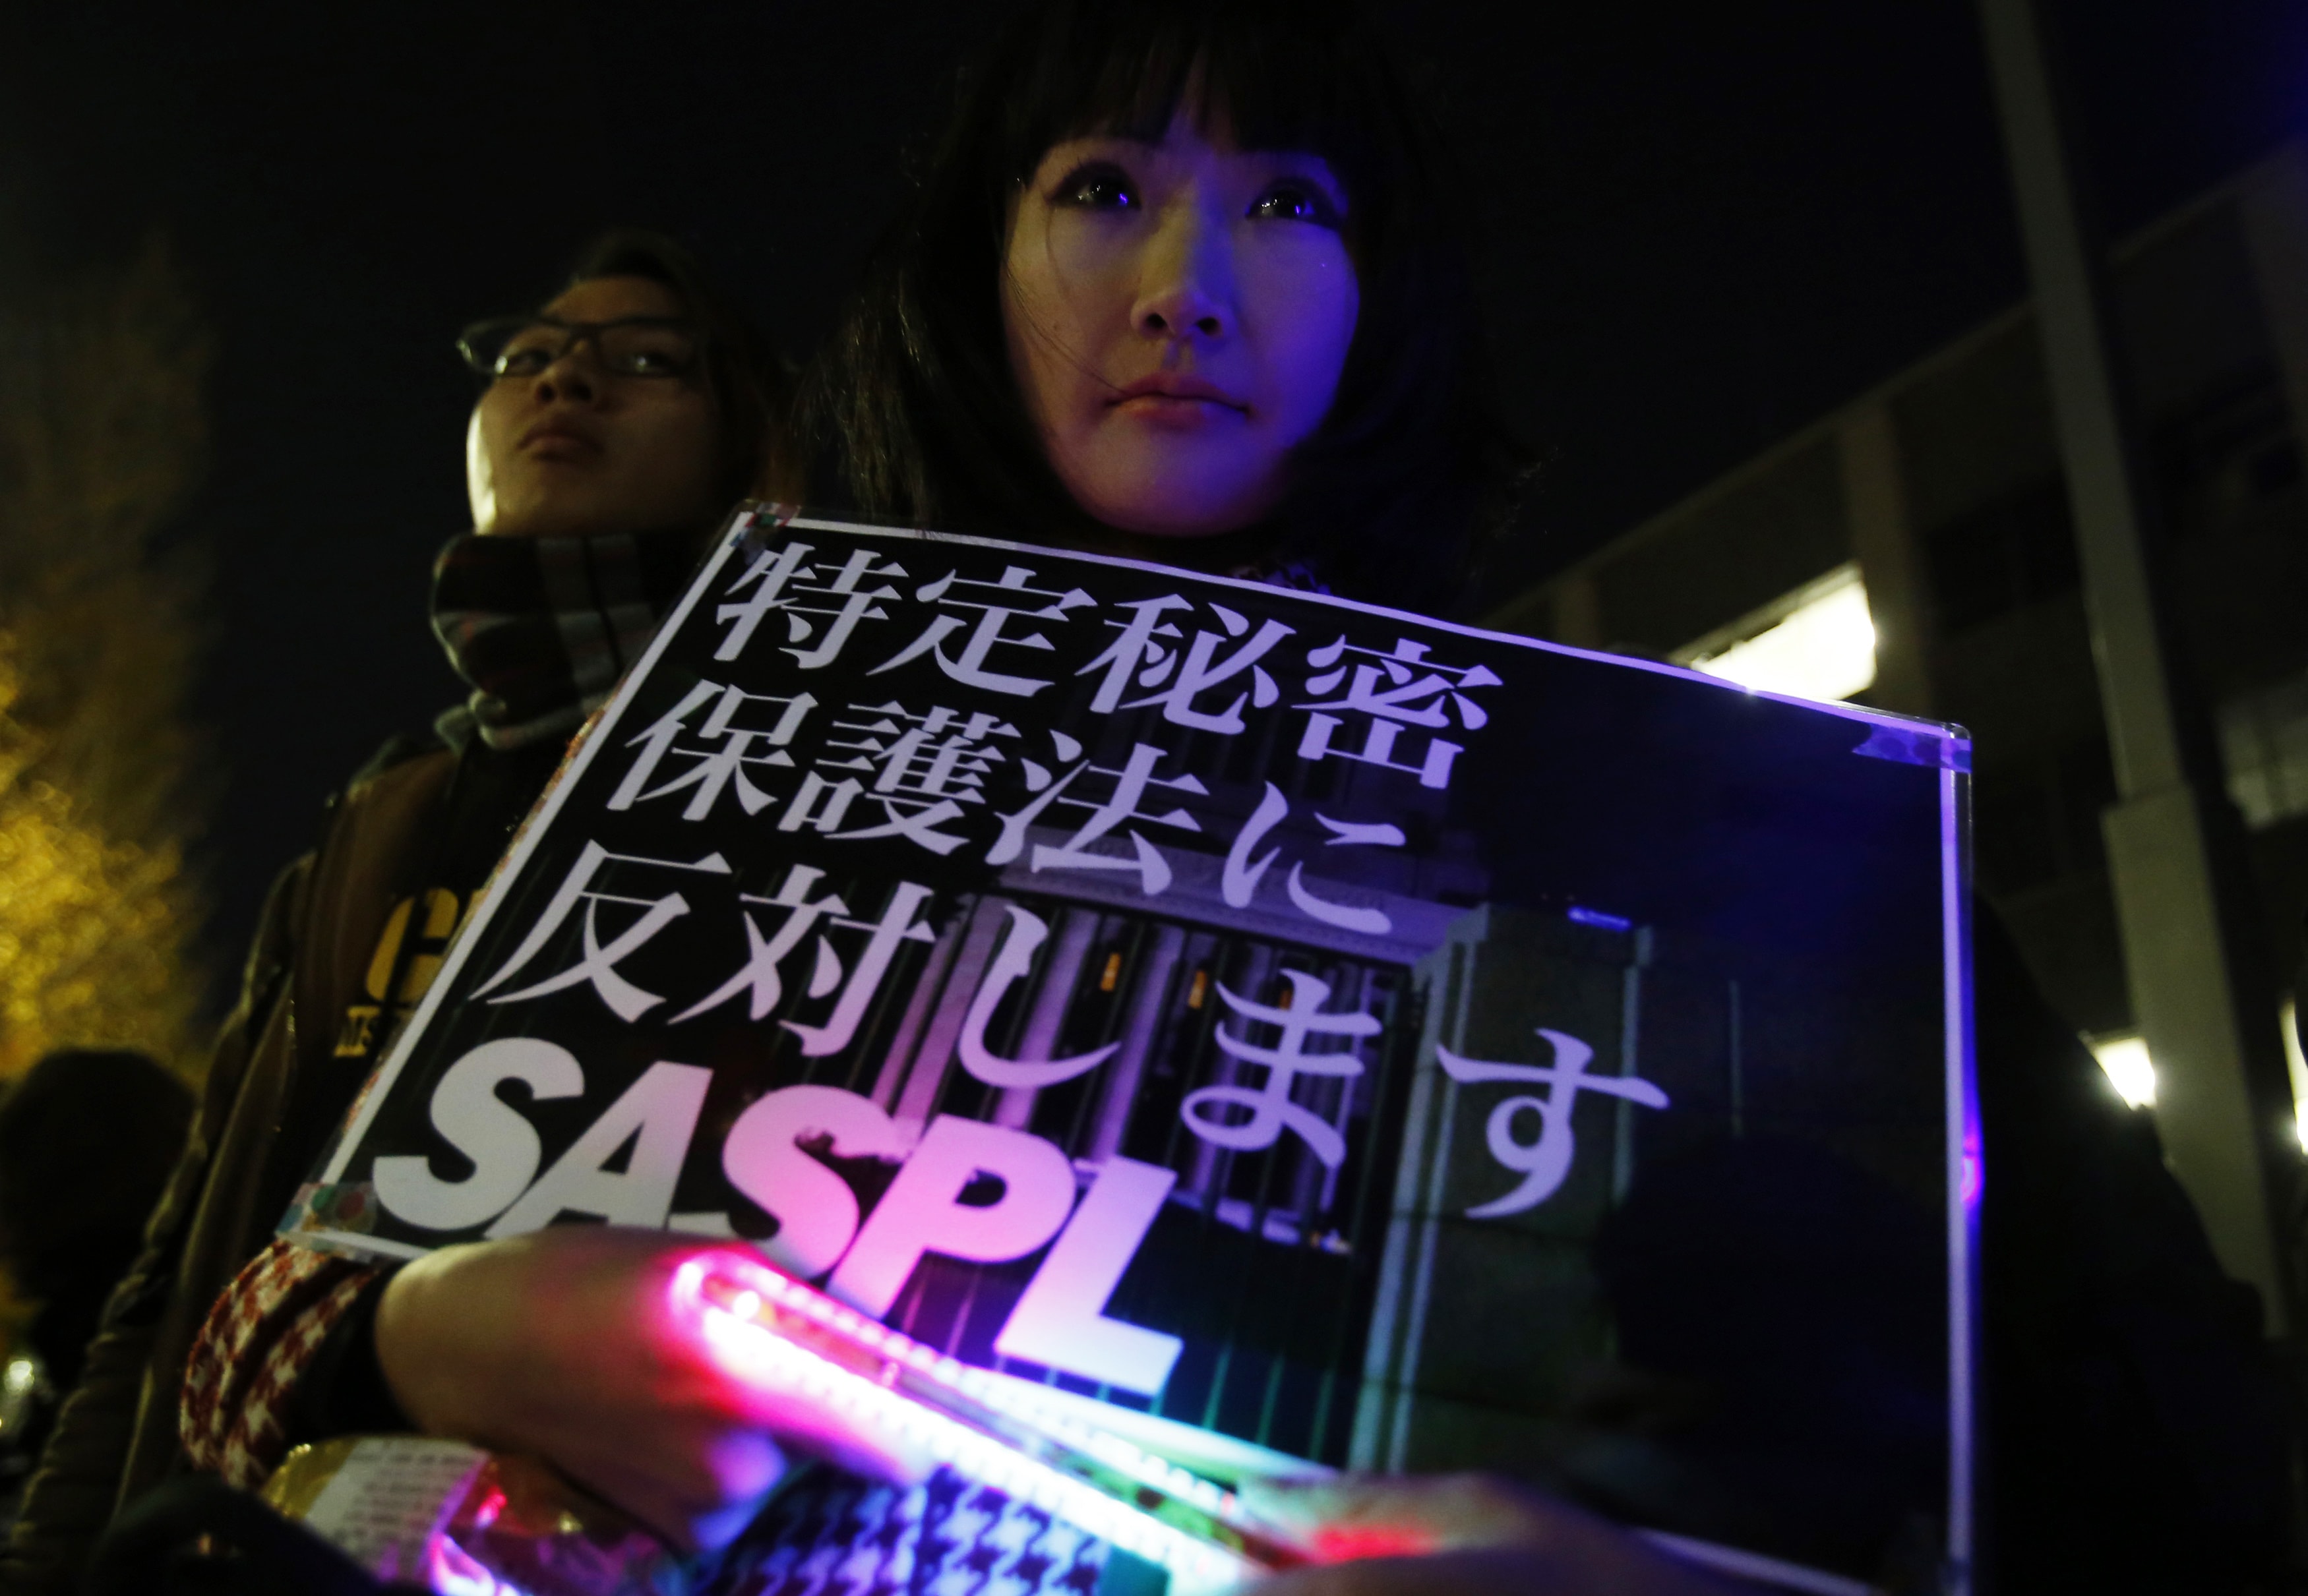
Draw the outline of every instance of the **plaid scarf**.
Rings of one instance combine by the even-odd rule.
[[[571,735],[607,697],[687,585],[704,541],[694,531],[573,538],[462,534],[446,544],[435,564],[431,623],[453,667],[474,689],[467,701],[438,717],[435,729],[454,746],[476,732],[491,749],[512,749]]]

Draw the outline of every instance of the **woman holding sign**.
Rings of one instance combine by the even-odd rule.
[[[1511,475],[1484,386],[1466,271],[1433,137],[1378,37],[1343,9],[1300,3],[1061,2],[1033,8],[995,44],[928,175],[917,212],[812,383],[788,492],[889,517],[1331,589],[1409,607],[1448,607]],[[803,1456],[829,1457],[870,1477],[832,1505],[860,1555],[903,1539],[905,1487],[922,1462],[874,1446],[822,1408],[746,1381],[667,1306],[698,1245],[638,1231],[577,1226],[441,1250],[391,1273],[268,1247],[213,1305],[175,1303],[172,1317],[207,1313],[185,1378],[181,1431],[193,1464],[253,1484],[297,1441],[355,1429],[410,1428],[543,1457],[682,1547],[755,1553],[743,1532]],[[1589,1590],[1699,1592],[1715,1583],[1590,1515],[1495,1480],[1344,1484],[1269,1493],[1268,1513],[1341,1562],[1276,1582],[1281,1592]],[[631,429],[570,399],[576,382],[635,397],[650,375],[611,329],[680,312],[645,289],[586,282],[482,354],[495,381],[475,413],[473,501],[484,533],[611,530],[556,516],[557,484],[609,459],[685,462],[715,412],[702,383],[646,395],[689,404],[690,425],[667,410],[652,452],[618,453]],[[481,688],[469,714],[482,731],[550,751],[573,718],[512,671]],[[486,538],[452,631],[483,656],[511,584]],[[302,1109],[295,1090],[273,1171],[307,1170],[335,1115]],[[681,468],[657,479],[686,511],[710,511],[711,474]],[[1015,1588],[1076,1588],[1097,1565],[1056,1562]],[[996,1511],[954,1568],[1019,1532]],[[428,908],[412,901],[400,934],[409,944]],[[387,957],[385,990],[397,992],[408,965]]]
[[[995,46],[929,171],[917,210],[812,380],[785,494],[919,525],[1065,545],[1416,605],[1449,605],[1511,463],[1488,409],[1465,274],[1432,136],[1374,33],[1332,6],[1142,4],[1037,6]],[[439,1252],[399,1272],[377,1309],[376,1347],[387,1383],[423,1428],[540,1452],[679,1540],[712,1547],[735,1535],[779,1476],[777,1439],[822,1454],[830,1443],[804,1413],[774,1412],[689,1366],[659,1330],[666,1283],[694,1250],[629,1233],[562,1231]],[[1714,1584],[1597,1519],[1500,1482],[1460,1480],[1344,1486],[1274,1494],[1269,1510],[1335,1553],[1431,1553],[1344,1564],[1276,1584],[1302,1590],[1701,1590]],[[821,1516],[855,1530],[857,1562],[831,1549],[834,1565],[864,1577],[871,1547],[910,1542],[901,1489],[860,1486]],[[1033,1534],[995,1521],[944,1553],[960,1562]],[[1041,1577],[1081,1578],[1060,1558]]]
[[[927,172],[915,212],[806,387],[793,442],[811,469],[779,495],[898,521],[1282,582],[1429,614],[1449,614],[1486,535],[1511,506],[1515,461],[1493,416],[1458,227],[1468,202],[1449,187],[1426,122],[1371,34],[1329,5],[1051,2],[995,51]],[[1995,1549],[2005,1567],[2133,1590],[2210,1584],[2208,1545],[2244,1566],[2283,1519],[2280,1407],[2246,1289],[2223,1277],[2184,1196],[2041,995],[1985,905],[1976,909],[1980,1094],[2002,1199],[1985,1224],[1988,1370],[2004,1402]],[[1496,1480],[1408,1480],[1270,1494],[1270,1509],[1337,1545],[1445,1553],[1349,1564],[1276,1582],[1290,1591],[1682,1590],[1701,1583],[1615,1529]],[[2147,1457],[2251,1485],[2193,1497],[2134,1489]],[[2170,1314],[2188,1324],[2189,1351],[2109,1328]],[[2101,1399],[2114,1369],[2152,1397]],[[1632,1412],[1692,1397],[1630,1389]],[[2183,1443],[2157,1414],[2186,1412],[2200,1429]]]

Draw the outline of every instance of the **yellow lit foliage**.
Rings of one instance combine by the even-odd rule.
[[[137,1047],[187,1072],[195,1067],[202,979],[191,955],[202,903],[185,855],[208,803],[200,735],[185,719],[185,700],[202,638],[197,610],[205,572],[193,552],[156,548],[156,540],[198,477],[205,448],[201,389],[210,351],[163,250],[155,245],[127,270],[82,282],[30,305],[0,308],[0,1077],[12,1077],[58,1045]]]

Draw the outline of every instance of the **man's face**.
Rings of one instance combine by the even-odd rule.
[[[584,339],[532,376],[498,378],[482,393],[469,424],[467,462],[469,494],[477,531],[487,535],[576,536],[703,526],[722,511],[720,417],[701,368],[674,377],[620,374],[607,368],[594,342]],[[608,277],[579,283],[551,303],[546,313],[567,322],[601,322],[638,316],[678,317],[684,308],[666,285],[639,277]]]

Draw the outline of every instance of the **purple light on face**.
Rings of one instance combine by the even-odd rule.
[[[1632,929],[1633,923],[1631,920],[1582,906],[1572,906],[1567,912],[1568,918],[1574,922],[1595,926],[1617,932],[1624,932]]]

